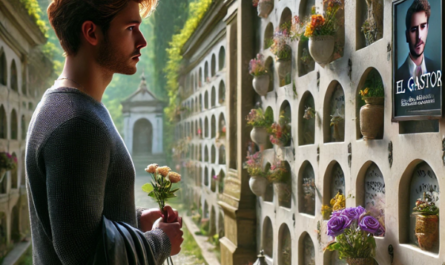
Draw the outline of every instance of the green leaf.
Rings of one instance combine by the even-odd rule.
[[[148,193],[148,197],[149,196],[156,199],[156,197],[154,191],[152,191]]]
[[[170,193],[173,193],[179,190],[179,188],[178,188],[171,190]]]
[[[151,193],[149,192],[153,191],[153,187],[152,184],[147,183],[142,186],[142,190],[147,193]]]

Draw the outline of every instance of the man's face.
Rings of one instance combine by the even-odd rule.
[[[428,34],[428,18],[425,11],[420,11],[422,12],[417,12],[412,15],[410,28],[407,29],[406,34],[406,38],[409,45],[411,56],[417,58],[423,54],[425,47]]]
[[[139,6],[137,2],[133,1],[129,1],[126,7],[114,17],[104,38],[98,46],[97,61],[100,65],[114,73],[128,74],[129,75],[136,73],[137,70],[136,65],[139,60],[140,50],[147,45],[146,41],[139,29],[141,18],[139,11]]]

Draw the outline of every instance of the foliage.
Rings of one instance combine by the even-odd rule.
[[[277,60],[287,60],[291,59],[292,54],[292,50],[290,46],[288,45],[291,40],[290,31],[291,24],[289,23],[283,23],[282,25],[275,30],[273,41],[272,45],[270,46],[270,50],[275,56]]]
[[[266,74],[267,74],[267,70],[261,54],[257,54],[256,58],[252,59],[249,64],[249,73],[253,76],[260,76]]]
[[[263,159],[262,161],[262,156],[260,152],[256,152],[255,154],[247,156],[247,161],[243,164],[243,168],[247,169],[248,174],[251,176],[259,176],[264,177],[266,173],[263,169],[262,165]]]
[[[287,169],[284,162],[285,161],[278,161],[274,162],[271,166],[269,171],[267,173],[267,177],[270,182],[276,182],[274,183],[281,182],[287,182],[289,178],[288,170]]]
[[[341,0],[324,0],[324,5],[328,6],[324,15],[320,14],[315,14],[314,11],[311,17],[310,22],[307,22],[304,35],[308,38],[314,36],[331,36],[335,34],[337,30],[338,25],[337,24],[337,20],[336,16],[338,11],[343,8],[344,4]]]
[[[291,139],[291,131],[290,120],[288,116],[287,115],[286,116],[284,111],[281,111],[279,121],[278,123],[276,122],[272,124],[268,131],[271,135],[270,136],[270,140],[272,144],[281,145],[287,145]]]
[[[303,118],[307,120],[314,118],[315,118],[316,112],[312,107],[309,106],[305,108]]]
[[[307,41],[309,39],[304,35],[305,29],[305,25],[308,23],[302,20],[301,20],[299,16],[295,16],[292,18],[292,22],[290,28],[290,34],[291,40]]]
[[[180,33],[173,35],[172,40],[170,43],[170,48],[167,49],[168,59],[167,64],[164,70],[166,74],[166,87],[168,92],[169,104],[165,111],[166,115],[172,120],[174,119],[174,111],[180,99],[178,96],[178,87],[179,89],[178,77],[182,60],[181,50],[184,45],[191,36],[199,24],[201,20],[212,3],[212,0],[197,0],[196,2],[190,3],[189,10],[189,15],[185,24]]]
[[[423,193],[423,198],[421,199],[422,198],[417,199],[416,204],[416,205],[413,209],[413,214],[422,215],[439,215],[439,208],[435,205],[434,196],[426,192]]]
[[[17,158],[14,156],[13,156],[7,152],[0,152],[0,168],[3,169],[10,170],[14,170],[17,166]]]
[[[332,210],[334,211],[338,211],[343,209],[345,208],[345,204],[346,200],[344,195],[339,191],[336,195],[335,197],[330,200],[330,205],[332,206]]]
[[[48,37],[47,33],[48,29],[45,20],[41,19],[42,13],[42,11],[37,0],[19,0],[28,12],[29,15],[34,21],[39,28],[42,33],[47,37]]]
[[[273,122],[273,118],[270,112],[264,112],[262,108],[257,108],[251,110],[246,118],[247,122],[247,125],[254,127],[264,127],[262,128],[269,127]]]
[[[368,75],[364,85],[365,87],[364,89],[360,90],[359,94],[360,94],[363,101],[367,98],[372,97],[384,97],[384,88],[382,80],[380,76],[376,70],[371,70],[371,71]]]

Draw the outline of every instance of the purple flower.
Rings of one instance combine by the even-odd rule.
[[[364,216],[360,221],[359,226],[361,229],[362,230],[370,233],[375,234],[381,230],[380,225],[380,224],[378,221],[378,220],[371,216]]]
[[[336,211],[335,211],[331,214],[332,218],[334,216],[339,216],[343,214],[343,210],[338,210]]]
[[[350,207],[343,210],[343,215],[347,216],[349,219],[354,220],[358,220],[361,215],[367,211],[361,206],[357,206],[359,207]]]
[[[343,215],[338,215],[340,216],[332,216],[328,222],[327,225],[327,234],[330,236],[334,237],[340,234],[347,228],[349,228],[352,222],[348,217]]]

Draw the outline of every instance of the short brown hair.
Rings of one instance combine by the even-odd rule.
[[[426,13],[428,24],[431,13],[431,8],[429,3],[428,0],[414,0],[407,12],[406,19],[405,24],[406,22],[406,30],[410,30],[409,29],[411,25],[411,19],[413,14],[415,13],[424,11]]]
[[[53,0],[48,7],[47,12],[50,24],[54,29],[63,49],[64,49],[67,55],[73,55],[77,54],[81,42],[80,41],[81,25],[86,21],[91,21],[100,27],[105,34],[107,31],[112,20],[118,13],[124,9],[129,1],[136,1],[140,6],[140,12],[142,17],[147,17],[154,9],[158,0]]]

